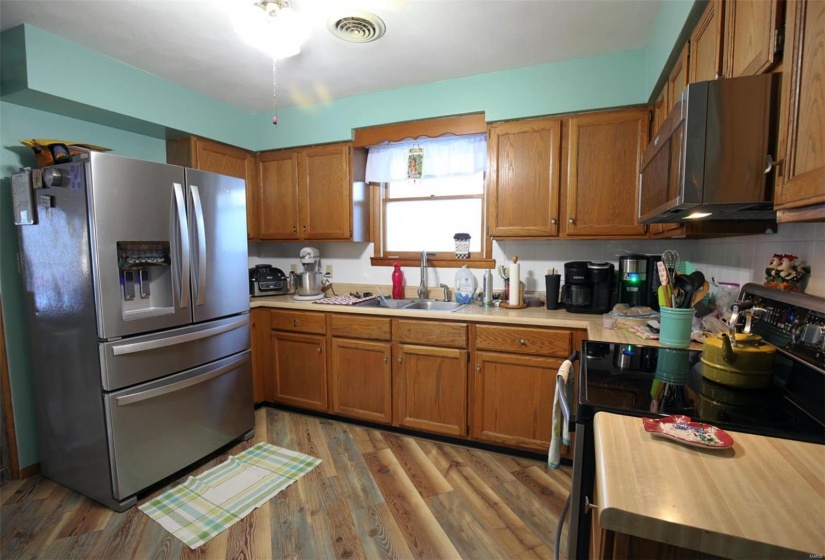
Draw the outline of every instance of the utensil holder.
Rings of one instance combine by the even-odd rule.
[[[664,346],[676,348],[689,348],[692,323],[692,319],[695,313],[694,308],[684,309],[668,307],[662,307],[660,310],[660,326],[659,342]]]

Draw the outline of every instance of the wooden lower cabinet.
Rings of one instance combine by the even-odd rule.
[[[489,352],[475,352],[475,363],[473,405],[473,421],[471,425],[471,435],[473,439],[538,452],[547,453],[551,436],[551,418],[556,374],[564,359]]]
[[[327,385],[326,348],[327,344],[324,336],[272,331],[271,340],[272,363],[274,375],[274,389],[273,402],[324,412],[328,411]]]
[[[549,447],[556,374],[565,357],[586,337],[585,331],[576,329],[507,326],[453,321],[380,317],[341,313],[277,310],[253,313],[253,359],[256,366],[255,399],[381,424],[546,454]],[[562,449],[562,456],[570,459],[570,448]],[[265,352],[259,352],[259,345],[268,346]]]
[[[467,376],[468,352],[463,349],[397,344],[396,349],[396,361],[394,374],[395,402],[394,425],[450,436],[467,437]]]
[[[336,414],[389,425],[392,421],[392,381],[391,344],[387,342],[333,338],[331,344],[330,386],[331,398],[331,412]]]
[[[265,308],[250,309],[250,337],[252,357],[253,385],[254,402],[258,404],[272,399],[272,376],[270,352],[270,311]]]

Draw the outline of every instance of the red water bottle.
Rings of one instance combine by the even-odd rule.
[[[403,274],[398,263],[393,263],[394,269],[391,276],[392,278],[392,299],[404,299]]]

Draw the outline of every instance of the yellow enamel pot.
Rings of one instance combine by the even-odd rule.
[[[763,342],[759,335],[740,333],[735,334],[736,346],[731,344],[730,335],[726,333],[719,333],[714,337],[705,339],[701,360],[702,364],[702,375],[709,380],[725,385],[744,388],[762,388],[770,385],[772,378],[773,366],[776,350],[772,345]]]

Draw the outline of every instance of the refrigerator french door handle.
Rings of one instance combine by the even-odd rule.
[[[177,259],[178,269],[178,284],[180,299],[180,308],[185,308],[189,306],[190,298],[190,263],[189,236],[188,222],[186,215],[186,205],[182,185],[179,183],[173,183],[173,204],[175,208],[177,221],[173,220],[174,224],[172,229],[171,236],[174,240],[179,240],[180,248]]]
[[[191,184],[190,189],[193,204],[195,219],[194,218],[197,238],[197,252],[196,261],[193,259],[193,272],[196,276],[194,298],[196,306],[205,304],[206,280],[206,264],[207,259],[206,254],[206,241],[204,221],[202,205],[198,187]]]
[[[116,406],[124,406],[153,398],[167,394],[208,381],[234,370],[242,364],[250,361],[250,352],[246,351],[239,358],[228,364],[213,371],[182,381],[168,385],[116,398]]]
[[[249,323],[248,316],[236,321],[223,325],[192,333],[162,338],[155,340],[120,345],[112,347],[112,352],[114,356],[137,353],[177,345],[218,335],[233,330],[247,326]]]

